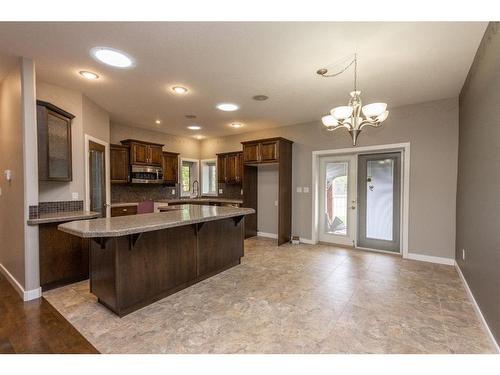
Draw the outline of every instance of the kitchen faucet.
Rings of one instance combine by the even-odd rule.
[[[196,180],[194,180],[192,184],[192,192],[194,196],[194,197],[198,197],[199,193],[199,182]],[[196,190],[195,187],[195,183],[196,185]]]

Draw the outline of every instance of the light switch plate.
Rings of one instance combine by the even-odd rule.
[[[79,196],[78,192],[73,192],[72,195],[72,200],[78,200],[79,198]]]
[[[277,208],[278,204],[278,201],[276,201],[278,200],[274,201],[274,204]]]
[[[303,187],[303,192],[305,193],[309,193],[309,187]]]
[[[175,194],[176,192],[175,188],[174,187],[171,191],[171,194]]]
[[[218,189],[219,194],[223,194],[223,189]]]
[[[302,187],[297,187],[296,190],[297,193],[302,193]]]

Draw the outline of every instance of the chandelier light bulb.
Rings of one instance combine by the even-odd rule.
[[[373,104],[369,104],[362,107],[362,111],[365,116],[369,118],[377,117],[381,115],[385,112],[387,108],[387,104],[385,103],[371,103]]]
[[[338,125],[338,121],[331,115],[326,115],[322,117],[322,121],[323,125],[327,126],[333,126]]]
[[[348,118],[352,115],[354,109],[350,106],[341,106],[334,108],[331,110],[331,114],[334,118],[338,120],[342,120]]]

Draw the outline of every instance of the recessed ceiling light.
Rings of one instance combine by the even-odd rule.
[[[238,122],[233,122],[235,123],[231,123],[230,126],[234,128],[239,128],[243,127],[243,124]]]
[[[123,52],[112,48],[104,47],[95,47],[90,50],[91,55],[97,60],[108,65],[119,68],[131,68],[134,64],[134,60],[130,56]]]
[[[216,106],[219,110],[226,111],[235,111],[239,109],[239,106],[235,104],[231,103],[221,103]]]
[[[161,120],[158,119],[154,122],[157,124],[161,124]]]
[[[100,77],[98,75],[92,72],[88,71],[80,71],[79,73],[80,75],[88,80],[96,80]]]
[[[172,89],[175,93],[180,94],[184,94],[188,92],[188,89],[182,86],[175,86],[173,87],[172,88]]]
[[[200,130],[201,128],[202,127],[197,125],[194,125],[186,127],[191,130]]]
[[[201,135],[196,135],[195,138],[199,140],[203,139],[205,137]]]
[[[257,95],[253,96],[253,99],[257,101],[264,101],[268,99],[269,97],[265,95],[259,94],[261,95]]]

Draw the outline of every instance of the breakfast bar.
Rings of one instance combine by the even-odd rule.
[[[252,208],[223,207],[202,205],[174,206],[167,212],[76,221],[59,225],[58,230],[80,237],[91,239],[90,252],[90,291],[97,296],[99,302],[118,315],[123,316],[209,277],[239,264],[244,253],[244,217],[255,212]]]

